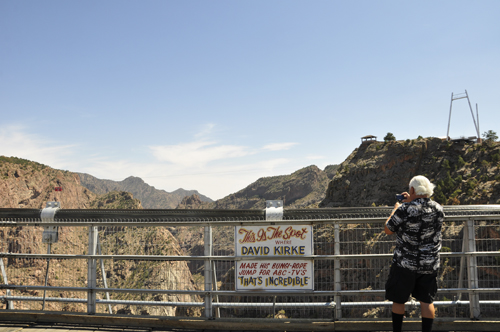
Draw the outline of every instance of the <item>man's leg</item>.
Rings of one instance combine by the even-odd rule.
[[[433,319],[435,318],[435,309],[433,303],[428,303],[420,302],[421,309],[421,313],[422,317]],[[404,309],[404,306],[403,307]]]
[[[433,321],[435,317],[435,309],[433,303],[428,303],[420,302],[421,309],[422,323],[422,331],[425,332],[431,332],[432,330]]]
[[[402,328],[403,319],[405,310],[405,304],[404,304],[393,302],[392,309],[392,316],[393,332],[401,332]]]
[[[403,303],[404,304],[393,302],[392,308],[392,312],[396,313],[397,314],[404,315],[405,311],[405,304]]]

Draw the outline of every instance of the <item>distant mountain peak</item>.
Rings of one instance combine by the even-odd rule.
[[[300,208],[309,207],[317,207],[318,203],[323,199],[329,180],[328,173],[320,169],[315,165],[311,165],[300,169],[288,175],[284,175],[267,177],[263,177],[239,191],[215,202],[215,209],[264,209],[266,200],[283,200],[286,207]]]
[[[82,185],[92,191],[98,194],[102,194],[114,191],[124,191],[132,193],[135,198],[140,200],[144,208],[149,209],[174,209],[180,204],[183,198],[194,194],[198,195],[201,201],[208,202],[212,202],[212,200],[195,190],[190,190],[178,189],[171,193],[164,190],[159,190],[145,182],[142,178],[134,176],[130,176],[121,181],[103,180],[99,179],[88,174],[79,173]]]

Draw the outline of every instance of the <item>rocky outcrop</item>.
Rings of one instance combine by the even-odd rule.
[[[194,195],[184,197],[177,207],[175,208],[178,209],[212,209],[214,205],[213,203],[209,202],[205,202],[200,199],[199,195],[195,194],[192,194]]]
[[[481,144],[469,143],[462,141],[455,143],[435,138],[413,140],[381,142],[366,142],[352,152],[350,156],[341,164],[336,174],[329,183],[325,199],[321,202],[320,207],[342,207],[393,205],[395,201],[394,195],[408,190],[409,180],[416,175],[426,175],[436,186],[434,199],[443,204],[495,204],[500,203],[500,178],[499,173],[500,151],[500,143],[487,141]]]
[[[77,173],[80,177],[82,185],[96,194],[104,194],[113,191],[124,191],[132,193],[134,197],[141,201],[144,208],[151,209],[171,209],[176,208],[178,204],[180,204],[183,198],[195,194],[204,202],[213,202],[210,198],[200,194],[195,190],[185,190],[181,188],[170,193],[163,190],[159,190],[154,187],[147,184],[141,178],[137,177],[131,176],[121,181],[104,180],[96,178],[91,175],[83,173]]]

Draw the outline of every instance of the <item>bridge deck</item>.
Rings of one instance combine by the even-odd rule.
[[[223,319],[209,320],[201,318],[154,317],[150,316],[136,317],[113,315],[94,315],[62,313],[23,312],[11,312],[3,309],[0,313],[0,332],[79,332],[104,331],[117,332],[121,331],[130,332],[171,331],[197,332],[235,331],[241,332],[248,331],[392,331],[392,324],[390,320],[384,319],[363,319],[334,321],[305,319],[263,319],[259,320],[253,319]],[[500,319],[494,320],[472,320],[460,318],[437,318],[434,324],[433,331],[500,331]],[[420,319],[407,319],[404,323],[404,331],[421,331]]]

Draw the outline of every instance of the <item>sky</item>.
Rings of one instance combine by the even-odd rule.
[[[478,107],[480,135],[490,129],[500,134],[500,1],[438,1],[354,0],[350,1],[242,0],[132,1],[128,0],[14,1],[0,0],[0,155],[24,158],[58,169],[87,173],[99,178],[120,181],[130,176],[137,176],[156,188],[171,192],[179,188],[195,190],[215,200],[240,190],[262,177],[289,174],[311,164],[323,169],[328,165],[341,163],[360,145],[362,136],[375,135],[381,141],[389,131],[399,140],[446,136],[451,105],[450,137],[477,136],[467,99],[451,101],[452,97],[467,91],[474,113]]]

